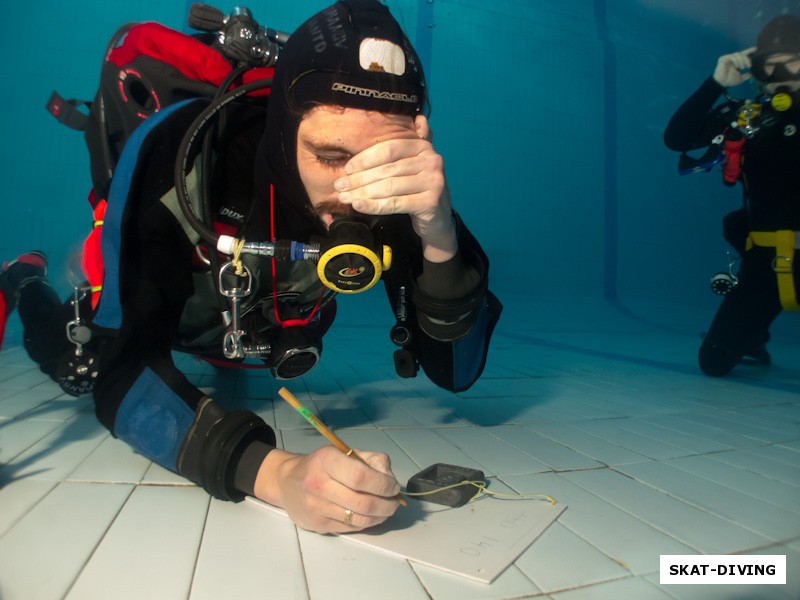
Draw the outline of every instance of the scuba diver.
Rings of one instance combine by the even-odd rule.
[[[396,322],[389,335],[397,347],[394,366],[401,377],[414,377],[419,366],[435,384],[452,391],[464,391],[480,376],[502,305],[488,289],[488,258],[452,207],[441,156],[435,151],[426,115],[427,94],[420,60],[397,22],[379,0],[340,0],[309,19],[282,42],[268,95],[251,93],[265,86],[257,79],[228,91],[233,78],[225,78],[218,96],[174,102],[149,116],[131,133],[109,185],[92,157],[94,192],[109,195],[102,221],[102,291],[83,286],[63,308],[46,279],[42,253],[30,253],[5,266],[0,281],[9,308],[18,305],[28,354],[70,394],[93,392],[97,417],[113,434],[141,454],[191,480],[219,499],[240,501],[248,494],[286,510],[296,525],[319,532],[353,532],[381,523],[395,512],[400,488],[385,453],[359,451],[364,464],[328,446],[302,456],[277,449],[275,432],[253,411],[227,411],[187,379],[173,364],[172,350],[193,354],[219,366],[264,366],[279,380],[301,376],[316,365],[322,352],[322,338],[335,318],[337,295],[363,291],[382,279]],[[145,29],[130,30],[124,43],[131,44]],[[198,42],[186,55],[212,50]]]
[[[745,357],[761,364],[770,364],[771,358],[766,348],[770,326],[782,310],[798,311],[797,284],[798,269],[793,258],[800,243],[800,171],[797,167],[800,160],[800,18],[788,14],[771,20],[758,35],[755,47],[720,57],[713,74],[680,106],[667,125],[663,138],[667,147],[683,153],[679,167],[684,172],[708,171],[712,164],[722,164],[723,182],[727,185],[742,184],[743,206],[723,219],[723,236],[741,257],[739,270],[721,291],[726,292],[710,327],[699,348],[699,367],[708,376],[725,376]],[[728,95],[726,89],[752,79],[759,91],[755,99],[737,100]],[[709,150],[705,157],[692,162],[686,152],[708,146]],[[712,289],[722,282],[712,279]],[[716,105],[721,95],[725,101]]]

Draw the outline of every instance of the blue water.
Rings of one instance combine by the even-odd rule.
[[[740,190],[723,187],[719,172],[679,177],[676,156],[662,145],[662,130],[674,110],[712,71],[719,55],[751,46],[759,29],[772,17],[787,11],[800,14],[800,0],[637,0],[388,0],[388,4],[420,51],[430,84],[435,142],[445,161],[455,206],[483,244],[492,261],[492,286],[501,297],[545,299],[577,298],[609,304],[638,318],[670,324],[670,306],[695,307],[711,316],[718,300],[708,289],[708,276],[727,267],[726,246],[720,235],[722,215],[740,206]],[[0,116],[2,127],[0,259],[37,247],[51,255],[53,281],[65,291],[62,266],[89,230],[91,217],[86,198],[90,186],[87,155],[82,136],[58,124],[43,108],[52,89],[69,98],[92,99],[105,44],[117,27],[125,22],[151,20],[184,30],[189,2],[91,0],[76,4],[49,2],[17,3],[5,9],[6,26],[0,44],[5,83]],[[248,5],[261,23],[288,32],[329,0],[252,0]],[[781,329],[798,331],[798,319],[782,317]],[[739,96],[753,95],[752,87],[731,90]],[[227,12],[234,4],[228,1],[216,5]]]

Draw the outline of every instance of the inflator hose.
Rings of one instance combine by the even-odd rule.
[[[198,179],[199,205],[202,211],[199,217],[205,223],[210,223],[212,219],[211,199],[212,148],[216,132],[225,130],[225,114],[221,113],[216,127],[212,126],[208,132],[203,136],[202,149],[202,161]],[[243,75],[250,68],[246,66],[241,66],[232,70],[225,78],[219,86],[212,99],[212,103],[216,102],[233,85],[234,81]],[[219,273],[221,269],[219,253],[211,251],[207,253],[209,262],[214,273]],[[226,299],[220,292],[217,277],[212,277],[221,312],[227,311]],[[249,216],[245,222],[249,222]],[[203,6],[198,4],[192,6]]]
[[[190,225],[210,248],[216,248],[219,236],[197,216],[191,205],[186,178],[186,172],[193,145],[223,108],[240,97],[254,91],[272,86],[272,78],[255,81],[245,84],[223,95],[203,110],[191,124],[178,149],[174,173],[176,195],[181,209]]]

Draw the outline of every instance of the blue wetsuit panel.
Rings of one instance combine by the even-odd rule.
[[[177,458],[185,437],[195,418],[195,412],[150,369],[146,368],[131,387],[120,405],[116,417],[114,434],[142,454],[166,468],[175,471]]]
[[[128,139],[115,169],[108,196],[101,240],[101,247],[104,264],[104,277],[100,303],[93,319],[93,323],[101,327],[119,329],[122,321],[122,310],[119,291],[120,255],[122,240],[122,223],[130,192],[131,184],[137,171],[141,146],[148,135],[174,112],[196,99],[189,99],[174,104],[155,113],[144,121],[136,128]]]
[[[453,343],[453,377],[454,389],[458,390],[463,389],[470,385],[480,372],[484,359],[489,316],[488,302],[484,301],[476,320],[468,334]]]

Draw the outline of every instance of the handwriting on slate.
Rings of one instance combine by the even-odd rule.
[[[483,552],[490,551],[504,540],[485,535],[483,535],[473,540],[470,540],[459,548],[460,552],[466,555],[475,557],[480,556]],[[527,520],[527,515],[523,512],[510,514],[503,518],[499,525],[502,529],[513,529],[519,526],[521,522]]]

